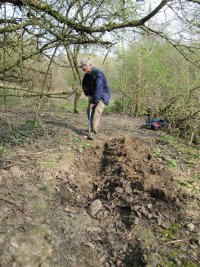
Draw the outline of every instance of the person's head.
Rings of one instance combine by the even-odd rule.
[[[91,74],[92,68],[92,64],[89,59],[81,59],[80,61],[80,65],[82,69],[84,72],[89,74],[90,72]]]

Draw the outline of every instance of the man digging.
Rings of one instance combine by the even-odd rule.
[[[88,139],[94,139],[92,133],[97,134],[98,133],[98,129],[100,124],[101,116],[106,106],[108,106],[110,98],[110,90],[108,86],[107,80],[104,73],[100,70],[94,67],[91,62],[87,59],[83,59],[80,61],[80,65],[85,74],[82,81],[82,86],[84,94],[88,97],[88,106],[87,110],[88,124]]]

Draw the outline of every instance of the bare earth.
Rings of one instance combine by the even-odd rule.
[[[6,148],[0,159],[0,266],[5,267],[147,267],[168,266],[195,267],[200,265],[200,197],[199,193],[200,185],[200,155],[197,149],[192,154],[185,150],[180,152],[181,145],[165,143],[161,137],[166,134],[161,131],[154,131],[140,128],[144,123],[144,119],[115,115],[103,115],[101,131],[95,139],[91,141],[87,140],[87,122],[85,114],[61,113],[45,113],[40,116],[42,123],[34,130],[34,142],[29,146],[27,134],[30,129],[28,121],[33,114],[18,110],[9,114],[10,119],[17,124],[21,135],[14,141],[9,135],[8,131],[1,124],[1,139]],[[1,116],[6,117],[2,111]]]

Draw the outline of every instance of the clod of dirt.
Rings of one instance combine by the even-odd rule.
[[[90,213],[93,218],[101,209],[102,207],[102,202],[98,199],[94,201],[93,201],[90,206]]]

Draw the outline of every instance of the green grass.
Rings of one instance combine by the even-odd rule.
[[[23,105],[24,99],[23,97],[19,97],[9,96],[11,97],[7,97],[6,100],[6,106],[10,108],[13,108],[18,107]],[[3,108],[4,104],[4,99],[2,98],[0,98],[0,104]],[[13,92],[14,94],[16,93],[11,90],[6,90],[7,95],[8,94]],[[4,93],[3,89],[1,87],[0,89],[0,94],[3,95]]]
[[[113,108],[111,103],[110,105],[106,107],[104,112],[106,113],[104,114],[109,114],[113,112]]]
[[[169,241],[175,237],[176,237],[177,231],[181,229],[181,225],[179,224],[171,224],[170,228],[168,229],[166,229],[163,231],[164,241]]]
[[[85,111],[87,108],[88,104],[88,100],[86,99],[81,99],[80,102],[79,108],[81,111]]]
[[[49,160],[48,158],[44,164],[46,166],[44,167],[51,168],[55,167],[56,163],[57,162],[53,159],[49,158]]]
[[[27,119],[26,122],[26,124],[30,125],[32,127],[34,123],[34,127],[39,128],[43,127],[42,126],[41,123],[37,118],[34,122],[34,119],[30,118],[32,119]]]
[[[74,157],[76,155],[76,151],[72,148],[69,148],[67,151],[68,155]]]
[[[74,142],[81,143],[81,138],[79,137],[74,137],[74,140],[73,138]]]
[[[83,148],[86,149],[91,149],[92,148],[91,144],[87,143],[83,143]]]
[[[161,264],[162,267],[179,267],[180,265],[178,265],[174,260],[176,259],[170,259],[166,260],[163,262]],[[184,262],[181,266],[182,267],[198,267],[200,266],[195,263],[190,261],[185,261],[187,262]]]
[[[200,154],[199,150],[195,149],[197,148],[190,147],[184,144],[179,144],[177,147],[177,149],[180,153],[185,154],[192,157],[193,158],[200,159]]]
[[[40,163],[40,165],[41,167],[46,169],[47,168],[51,169],[55,167],[57,164],[56,158],[55,160],[53,157],[54,156],[50,156],[45,159],[45,160]]]
[[[177,138],[171,135],[166,134],[166,135],[161,136],[160,139],[162,141],[167,144],[177,144]]]
[[[173,145],[176,150],[181,153],[192,157],[193,158],[200,159],[200,154],[199,150],[193,147],[190,147],[184,144],[180,143],[178,143],[178,139],[175,137],[167,134],[160,137],[160,140],[167,144]]]
[[[200,181],[200,173],[196,173],[198,174],[193,178],[195,179],[199,181]]]
[[[60,102],[55,103],[57,102],[51,102],[50,105],[50,109],[53,111],[59,110],[67,112],[74,112],[74,103],[75,102],[71,101],[64,100]],[[81,112],[86,111],[88,104],[88,103],[87,99],[80,99],[80,101],[78,107],[78,111]]]
[[[64,103],[65,102],[61,103],[57,106],[62,110],[65,111],[73,111],[74,107],[73,103],[66,103],[68,102]]]
[[[157,158],[158,157],[162,157],[162,150],[159,148],[157,148],[155,153],[156,153]]]
[[[176,168],[177,167],[177,163],[175,159],[170,159],[168,162],[168,166],[171,168]]]
[[[24,198],[28,197],[28,192],[24,190],[20,192],[20,196]]]
[[[3,146],[0,146],[0,155],[2,155],[6,150]]]
[[[184,263],[183,267],[198,267],[198,265],[197,264],[190,261],[188,261]]]

